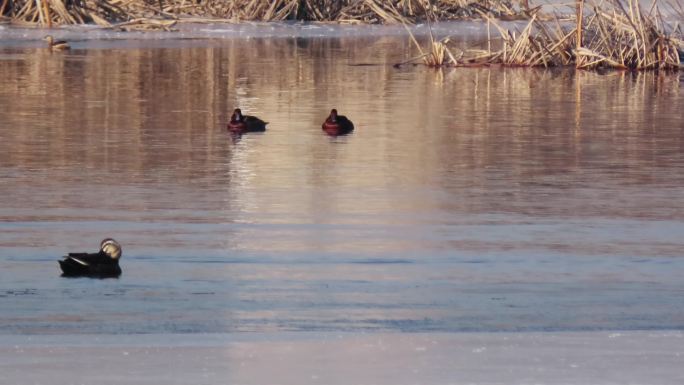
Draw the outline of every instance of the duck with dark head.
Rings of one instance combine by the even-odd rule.
[[[322,128],[328,135],[333,136],[345,135],[348,134],[354,130],[354,126],[352,122],[345,116],[338,114],[336,109],[332,109],[329,115],[322,125]]]
[[[233,113],[230,121],[227,126],[227,129],[231,132],[239,134],[250,132],[262,132],[266,130],[266,126],[268,123],[254,116],[248,115],[243,115],[240,109],[236,108]]]
[[[101,243],[99,252],[95,253],[70,253],[61,260],[58,261],[63,272],[63,276],[75,277],[76,276],[83,276],[101,278],[120,276],[122,272],[119,264],[119,260],[122,254],[122,249],[120,244],[112,238],[105,238]]]

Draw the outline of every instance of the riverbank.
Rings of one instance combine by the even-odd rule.
[[[464,40],[461,27],[439,29],[439,24],[451,23],[442,21],[419,25],[407,26],[421,18],[392,20],[381,27],[390,29],[388,35],[409,33],[419,55],[405,58],[396,64],[421,63],[431,67],[464,67],[497,65],[516,67],[571,67],[602,71],[611,69],[640,71],[645,70],[681,70],[684,47],[678,20],[682,17],[682,11],[671,7],[665,12],[654,6],[647,13],[638,2],[629,1],[626,8],[621,3],[600,6],[596,3],[579,1],[573,19],[561,19],[557,12],[550,23],[549,14],[540,11],[542,4],[531,9],[528,2],[520,2],[523,17],[507,16],[478,8],[473,12],[486,21],[476,21],[476,26],[470,29],[480,31],[483,41],[470,47],[454,46],[453,40]],[[230,37],[230,31],[239,31],[238,37],[244,37],[241,26],[247,25],[248,35],[254,35],[254,29],[260,29],[268,32],[255,32],[262,37],[307,37],[322,36],[335,25],[344,25],[343,20],[328,19],[339,23],[248,22],[236,23],[244,19],[233,19],[188,18],[186,14],[183,18],[173,17],[130,19],[114,24],[98,19],[93,19],[99,26],[83,26],[75,31],[85,34],[95,34],[104,29],[105,34],[138,31],[142,33],[162,33],[173,31],[182,39],[185,32],[194,28],[203,32],[188,38],[213,38]],[[362,24],[349,26],[345,33],[363,36],[369,32],[368,28],[377,26],[373,22],[354,20]],[[445,12],[445,16],[439,16],[434,8],[424,15],[425,20],[448,20],[458,12]],[[18,35],[12,29],[27,23],[17,22],[16,14],[9,28],[0,26],[0,36],[11,34]],[[56,38],[65,38],[62,28],[53,30]],[[419,42],[416,37],[421,35],[430,37],[428,41]],[[177,28],[190,23],[191,28]],[[307,33],[294,33],[298,28]],[[268,16],[258,20],[271,20]],[[131,34],[126,38],[137,38]],[[47,25],[41,21],[37,25]]]
[[[20,0],[11,2],[0,2],[0,15],[11,18],[14,22],[49,27],[57,25],[93,23],[103,26],[140,19],[177,19],[181,17],[193,17],[205,19],[222,19],[233,22],[250,21],[319,21],[349,23],[412,23],[430,18],[436,20],[447,20],[480,18],[482,13],[508,19],[526,19],[534,11],[527,1],[492,1],[486,0],[463,2],[436,0],[429,2],[418,0],[384,1],[370,0],[357,1],[345,0],[332,2],[323,0],[234,0],[229,2],[213,0],[190,2],[175,0],[167,0],[155,2],[146,2],[137,0],[115,3],[105,1],[72,3],[61,0],[45,1],[46,0],[26,1]]]
[[[684,380],[681,369],[684,335],[681,331],[603,331],[597,332],[543,333],[382,333],[360,334],[330,333],[259,333],[182,335],[156,334],[149,335],[29,336],[0,336],[0,369],[6,382],[14,384],[82,384],[96,383],[119,384],[278,384],[282,385],[319,384],[389,384],[393,385],[416,384],[560,384],[656,384],[660,385],[681,384]]]

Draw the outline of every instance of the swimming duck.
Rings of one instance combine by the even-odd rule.
[[[42,39],[48,42],[48,47],[52,50],[58,51],[70,49],[70,45],[65,41],[63,40],[59,40],[55,41],[53,37],[51,35],[47,35]]]
[[[257,132],[261,132],[265,131],[267,122],[264,121],[254,116],[246,115],[242,115],[240,108],[236,108],[233,113],[230,121],[227,126],[227,129],[232,132],[236,133]]]
[[[62,260],[58,261],[63,272],[63,276],[73,276],[108,277],[118,277],[122,272],[119,264],[119,260],[122,254],[122,249],[119,243],[111,238],[106,238],[101,241],[100,251],[96,253],[70,253]]]
[[[345,135],[349,133],[354,130],[354,126],[352,122],[345,116],[338,114],[336,109],[332,109],[328,117],[322,125],[322,129],[329,135],[334,136]]]

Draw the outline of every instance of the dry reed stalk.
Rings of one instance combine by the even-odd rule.
[[[579,51],[582,47],[582,34],[583,30],[584,10],[584,0],[576,0],[576,29],[575,27],[576,35],[576,50]],[[581,62],[578,60],[576,64],[578,67],[581,66]]]
[[[50,0],[43,0],[42,3],[43,7],[43,11],[45,18],[47,28],[51,28],[52,26],[52,22],[50,12],[50,10],[48,6],[48,1]]]
[[[3,17],[5,13],[5,11],[7,7],[9,0],[3,0],[1,5],[0,6],[0,17]]]
[[[402,23],[404,27],[409,34],[411,40],[420,52],[419,56],[410,59],[401,63],[395,64],[395,67],[421,59],[423,63],[427,66],[436,68],[446,66],[450,64],[454,66],[458,66],[459,62],[450,51],[447,46],[450,40],[449,36],[440,40],[436,40],[432,31],[432,26],[430,18],[434,17],[430,12],[432,11],[427,11],[427,20],[429,35],[429,49],[424,51],[409,28],[406,23]]]
[[[450,38],[446,38],[439,41],[431,41],[429,44],[429,50],[424,51],[410,30],[408,30],[412,41],[419,50],[421,54],[394,65],[395,67],[399,67],[405,64],[412,63],[418,60],[422,60],[423,64],[427,66],[436,68],[446,66],[450,64],[456,66],[459,64],[457,60],[449,50],[447,46]],[[448,64],[446,58],[448,58],[450,62]]]

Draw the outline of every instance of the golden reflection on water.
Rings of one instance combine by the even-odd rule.
[[[390,65],[410,54],[408,44],[398,37],[359,39],[254,39],[201,43],[197,47],[165,48],[75,49],[68,53],[54,53],[41,49],[5,49],[0,58],[2,122],[0,153],[4,183],[5,208],[26,208],[1,215],[6,219],[46,215],[57,220],[61,215],[33,212],[42,208],[94,208],[124,211],[135,217],[154,210],[176,210],[175,217],[203,221],[259,221],[265,212],[273,222],[353,222],[353,218],[333,218],[340,213],[371,216],[433,212],[481,212],[557,213],[561,206],[559,191],[583,186],[600,190],[635,184],[681,186],[684,181],[682,170],[681,86],[676,74],[589,73],[558,70],[485,68],[436,71],[420,67],[394,68]],[[233,143],[224,128],[231,112],[237,106],[270,122],[266,134],[245,136]],[[323,136],[319,126],[332,106],[352,118],[358,128],[351,136],[333,139]],[[627,215],[633,202],[610,208],[611,215]],[[564,204],[573,208],[580,207],[585,198]],[[208,211],[223,213],[217,216],[201,217]]]

